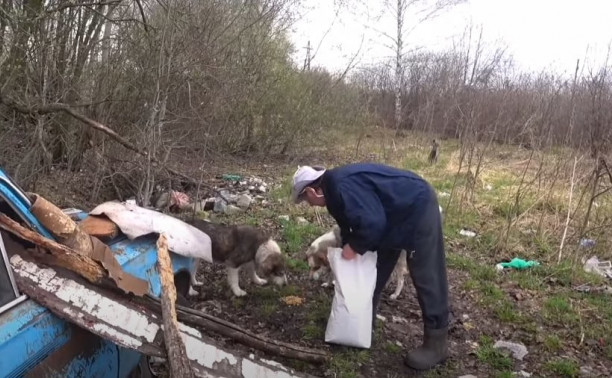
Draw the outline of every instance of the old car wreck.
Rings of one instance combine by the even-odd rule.
[[[184,249],[205,239],[205,234],[193,234],[182,221],[172,218],[170,227],[163,221],[171,216],[160,213],[151,218],[116,223],[101,215],[95,215],[76,209],[60,209],[37,194],[24,192],[0,169],[0,377],[39,377],[52,376],[75,377],[107,377],[150,376],[149,357],[166,358],[171,376],[232,377],[301,377],[306,376],[273,361],[224,349],[213,340],[212,335],[229,339],[270,355],[318,363],[327,361],[329,357],[326,352],[308,349],[259,336],[234,324],[185,306],[191,274],[195,273],[194,259]],[[126,230],[126,225],[137,226]]]

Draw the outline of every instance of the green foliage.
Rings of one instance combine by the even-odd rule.
[[[550,361],[546,363],[545,367],[547,369],[555,374],[555,376],[566,377],[570,378],[579,376],[579,366],[577,362],[573,360],[567,359],[556,359]]]
[[[393,342],[389,341],[385,344],[385,347],[384,347],[387,352],[394,354],[400,354],[402,351],[402,347]]]
[[[301,252],[305,252],[304,248],[316,238],[321,235],[322,231],[319,227],[311,223],[300,225],[292,221],[281,220],[278,220],[282,227],[282,238],[286,252],[290,255],[297,256]]]
[[[578,321],[578,317],[567,297],[562,295],[554,295],[545,300],[543,304],[543,315],[548,321],[557,324],[562,324],[568,327],[572,327]]]
[[[476,353],[478,359],[483,363],[487,364],[492,368],[498,371],[505,371],[510,369],[514,366],[511,358],[499,350],[493,347],[493,342],[491,338],[487,336],[483,336],[481,339],[481,344]]]
[[[562,342],[560,338],[556,335],[545,335],[544,345],[547,350],[551,352],[556,352],[562,349]]]
[[[360,366],[369,360],[369,350],[360,350],[349,348],[343,348],[342,352],[335,353],[331,362],[331,370],[340,378],[351,378],[360,376],[358,374]]]

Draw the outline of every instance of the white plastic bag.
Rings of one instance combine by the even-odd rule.
[[[368,252],[363,255],[358,255],[352,260],[346,260],[341,257],[342,249],[330,247],[328,251],[328,258],[335,281],[335,292],[325,334],[325,342],[361,348],[370,348],[372,333],[372,300],[376,282],[377,271],[376,266],[377,252]]]

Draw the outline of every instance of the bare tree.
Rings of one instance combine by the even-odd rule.
[[[394,81],[395,87],[395,103],[394,107],[395,117],[395,128],[397,134],[402,124],[402,91],[404,91],[404,68],[403,61],[405,57],[405,48],[404,41],[407,37],[416,27],[424,22],[433,18],[443,10],[449,7],[463,2],[463,0],[438,0],[434,1],[420,0],[385,0],[385,10],[391,13],[395,21],[396,27],[394,36],[385,31],[379,31],[390,42],[395,55],[395,77]],[[408,21],[410,12],[414,12],[414,19],[411,24]]]

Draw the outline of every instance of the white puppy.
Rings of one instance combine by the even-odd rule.
[[[327,256],[327,251],[328,247],[341,248],[341,238],[339,226],[335,225],[332,229],[319,237],[313,241],[307,250],[305,256],[309,266],[309,276],[311,279],[318,280],[323,277],[327,277],[323,285],[326,286],[330,284],[333,279]],[[405,250],[403,250],[386,286],[392,281],[396,282],[396,288],[394,293],[389,296],[393,300],[397,299],[404,287],[405,277],[408,273],[406,260],[407,254]]]

